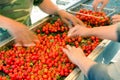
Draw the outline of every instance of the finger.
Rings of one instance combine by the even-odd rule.
[[[34,42],[32,41],[33,39],[31,36],[31,35],[24,34],[25,38],[23,37],[21,37],[23,45],[26,44],[30,44]]]
[[[24,43],[21,41],[18,42],[14,45],[17,46],[22,46],[26,47],[35,46],[37,44],[33,43]]]
[[[69,51],[67,49],[63,48],[62,49],[62,50],[65,54],[69,56]]]
[[[76,17],[78,24],[79,24],[83,26],[85,26],[85,25],[82,21],[77,18]]]
[[[22,41],[19,39],[15,39],[15,46],[22,46]]]
[[[112,23],[120,22],[120,19],[114,19],[113,18]]]
[[[73,46],[71,47],[74,49],[77,47]]]
[[[67,26],[69,27],[70,30],[72,27],[72,25]]]
[[[28,38],[30,41],[28,42],[32,42],[39,43],[40,42],[37,36],[34,32],[30,31],[28,31],[29,34],[25,36],[28,36]]]
[[[120,21],[120,18],[114,18],[116,19],[112,19],[112,21]]]
[[[106,6],[109,1],[110,0],[103,0],[102,3],[101,10]]]
[[[68,37],[72,35],[76,30],[76,27],[74,27],[70,29],[68,33]]]
[[[93,8],[96,12],[97,11],[97,7],[99,3],[93,2],[92,6],[93,4]]]
[[[112,24],[116,24],[118,22],[112,22]]]
[[[79,36],[78,32],[77,31],[73,32],[70,36],[70,37],[74,37]]]
[[[41,42],[40,41],[37,36],[33,33],[32,40],[33,38],[33,42],[37,43]]]
[[[73,17],[72,21],[73,19],[74,21],[73,20],[74,24],[75,25],[80,24],[81,25],[85,24],[79,19],[74,16]]]
[[[37,45],[34,43],[30,43],[28,44],[23,44],[23,46],[28,47]]]
[[[68,25],[69,29],[73,27],[73,26],[74,25],[70,24]]]
[[[107,4],[102,4],[99,10],[100,11],[104,10],[103,9],[106,5]]]
[[[114,15],[113,17],[112,15],[112,19],[118,18],[119,15]]]
[[[29,34],[23,33],[22,36],[19,36],[21,41],[22,46],[26,46],[24,47],[31,46],[35,46],[35,44],[33,40],[36,38],[32,36],[35,36],[29,31],[26,32]]]
[[[22,37],[20,34],[19,37],[21,41],[23,47],[24,45],[25,47],[30,46],[35,46],[35,42],[39,41],[38,40],[36,35],[32,32],[28,30],[27,29],[25,34],[25,32],[22,33]],[[27,33],[27,34],[26,35],[26,33]]]
[[[78,21],[76,17],[72,15],[70,20],[70,22],[71,20],[73,25],[77,25],[79,20]]]
[[[68,26],[70,28],[72,27],[72,23],[71,25],[67,19],[62,19]]]
[[[15,46],[22,46],[22,44],[20,43],[16,43]]]
[[[66,46],[66,47],[68,50],[69,51],[73,48],[69,45]]]
[[[32,42],[36,43],[40,43],[40,40],[35,40]]]

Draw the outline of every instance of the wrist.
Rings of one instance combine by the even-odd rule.
[[[58,15],[65,10],[63,9],[58,8],[55,12],[55,13],[53,14]]]
[[[82,68],[85,64],[87,60],[87,57],[83,57],[79,58],[79,59],[77,63],[77,65],[81,70]]]
[[[87,75],[88,72],[91,67],[97,63],[93,61],[87,57],[82,57],[84,58],[79,59],[78,67],[80,68],[85,75]]]
[[[84,61],[86,61],[87,57],[86,56],[84,56],[80,57],[77,61],[77,64],[76,64],[79,68],[83,63],[84,65]]]
[[[84,36],[88,37],[92,35],[92,28],[86,28],[84,34],[83,32],[83,36]]]
[[[88,32],[89,36],[96,36],[96,32],[98,32],[99,28],[100,27],[93,27],[95,28],[90,28]]]

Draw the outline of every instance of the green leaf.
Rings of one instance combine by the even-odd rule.
[[[54,42],[53,38],[52,40],[51,38],[50,42]]]

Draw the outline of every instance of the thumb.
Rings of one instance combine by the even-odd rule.
[[[69,56],[69,53],[67,49],[63,48],[62,47],[62,51],[68,56]]]
[[[96,12],[97,11],[97,7],[99,3],[94,0],[93,4],[92,2],[93,8]]]
[[[79,33],[77,31],[73,32],[70,36],[70,37],[74,37],[79,36]]]
[[[68,37],[69,37],[76,31],[76,27],[74,27],[70,29],[68,33]]]
[[[67,24],[70,29],[72,25],[71,25],[67,19],[63,18],[62,17],[62,21],[66,23]]]
[[[16,43],[15,46],[22,46],[21,43]]]
[[[102,11],[104,7],[103,5],[102,5],[99,10],[100,11]]]
[[[102,3],[102,4],[99,10],[102,11],[103,9],[106,5],[106,3]]]

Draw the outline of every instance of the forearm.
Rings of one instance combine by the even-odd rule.
[[[51,0],[45,0],[39,5],[40,9],[43,9],[41,10],[49,14],[53,14],[57,12],[58,8],[58,7],[51,2]]]
[[[117,30],[118,24],[114,24],[114,25],[107,26],[97,27],[91,28],[88,32],[88,36],[96,36],[102,39],[107,39],[117,41]]]
[[[78,62],[79,60],[78,64],[77,64],[81,71],[87,76],[87,74],[89,70],[93,65],[97,64],[97,63],[86,57],[81,57],[83,58],[79,58]]]
[[[15,30],[13,29],[18,29],[15,27],[21,27],[21,29],[24,25],[25,27],[25,25],[16,21],[6,17],[0,15],[0,27],[4,28],[8,30],[13,33],[13,31],[15,32],[20,30]]]
[[[0,16],[0,27],[3,27],[9,29],[9,26],[15,26],[15,24],[22,24],[18,22],[9,18],[5,17],[1,15]]]

